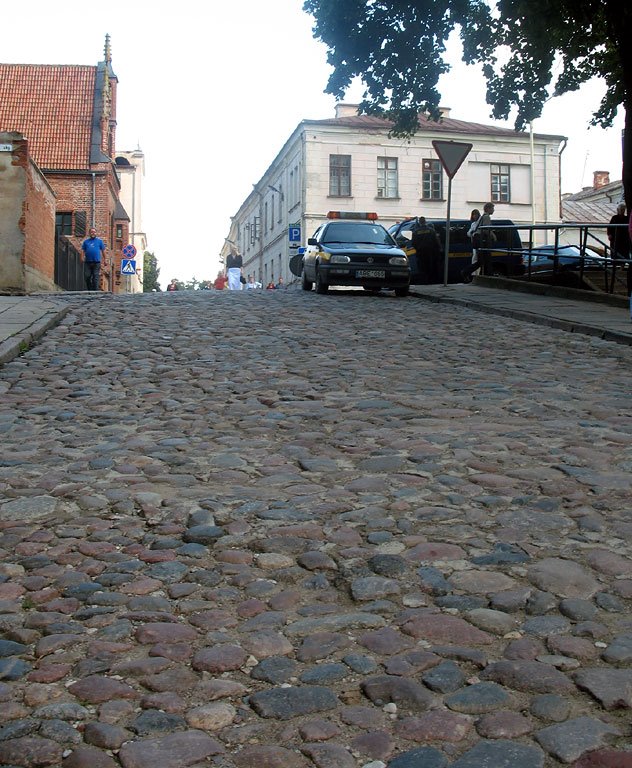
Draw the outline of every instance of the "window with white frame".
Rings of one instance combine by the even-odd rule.
[[[386,198],[398,198],[398,163],[397,158],[377,157],[377,197]]]
[[[422,159],[422,199],[427,200],[443,200],[443,175],[441,161],[434,159]]]
[[[491,172],[491,202],[510,202],[510,168],[508,164],[491,164],[490,168]]]
[[[351,196],[351,155],[329,155],[329,196]]]

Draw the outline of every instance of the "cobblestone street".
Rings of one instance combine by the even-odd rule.
[[[71,312],[36,345],[0,370],[0,768],[203,768],[632,768],[632,412],[632,348],[449,305],[357,293],[320,295],[291,291],[203,292],[67,299]]]

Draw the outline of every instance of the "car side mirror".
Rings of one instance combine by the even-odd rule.
[[[308,238],[308,245],[312,246],[316,246],[317,245],[317,241],[316,238],[310,237],[312,238]]]

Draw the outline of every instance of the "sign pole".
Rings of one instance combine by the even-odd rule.
[[[451,210],[451,200],[452,180],[452,176],[449,176],[448,181],[447,212],[446,220],[445,239],[444,266],[444,287],[447,287],[448,281],[448,268],[449,258],[450,236]]]

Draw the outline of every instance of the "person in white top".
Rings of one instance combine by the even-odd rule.
[[[254,276],[251,274],[249,274],[247,280],[245,287],[246,290],[253,290],[262,288],[262,284],[254,280]]]

